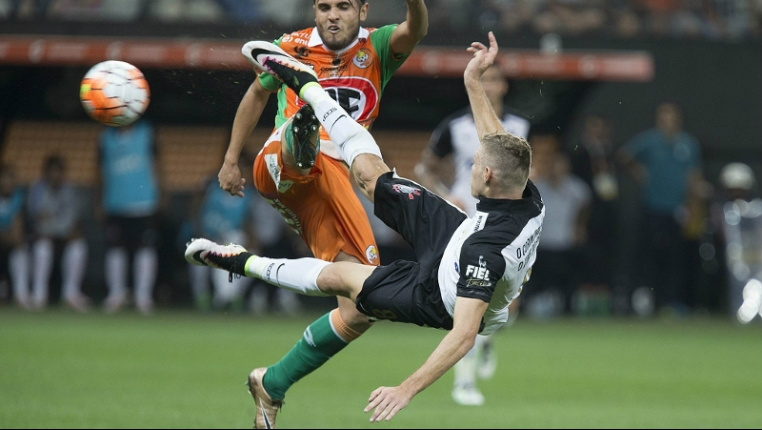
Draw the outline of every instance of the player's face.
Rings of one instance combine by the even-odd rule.
[[[360,22],[365,20],[367,15],[368,4],[360,5],[360,0],[317,0],[314,5],[316,26],[319,35],[328,48],[335,51],[346,48],[357,36],[359,32]]]

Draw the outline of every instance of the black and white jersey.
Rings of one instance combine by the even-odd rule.
[[[508,305],[520,294],[522,286],[528,279],[534,264],[545,212],[544,205],[537,189],[530,180],[521,200],[507,200],[480,198],[475,215],[464,220],[453,234],[443,254],[437,275],[442,301],[449,314],[453,315],[456,297],[477,298],[489,303],[483,319],[484,323],[482,334],[492,333],[505,323],[508,317]]]
[[[474,155],[480,144],[475,123],[470,107],[457,112],[446,119],[433,131],[429,144],[429,150],[440,159],[452,154],[455,171],[454,181],[450,193],[464,203],[468,216],[474,216],[477,199],[471,195],[471,170]],[[506,112],[500,120],[506,132],[516,136],[526,138],[530,129],[530,121],[514,113]]]

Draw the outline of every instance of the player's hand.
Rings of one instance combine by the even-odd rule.
[[[243,189],[246,181],[242,176],[239,168],[237,164],[224,163],[218,175],[218,181],[221,188],[234,196],[244,197]]]
[[[382,386],[373,391],[369,399],[369,403],[363,411],[367,413],[373,410],[370,422],[378,422],[384,420],[389,421],[395,416],[397,412],[407,406],[414,395],[407,392],[398,386],[396,387],[384,387]]]
[[[488,32],[489,48],[480,42],[474,42],[466,50],[474,55],[467,66],[464,74],[464,78],[479,79],[487,68],[488,68],[494,63],[498,50],[497,41],[492,31]]]

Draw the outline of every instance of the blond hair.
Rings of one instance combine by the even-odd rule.
[[[498,182],[496,187],[508,190],[523,190],[527,182],[531,161],[532,150],[526,139],[504,132],[485,135],[482,139],[482,162],[494,170]]]

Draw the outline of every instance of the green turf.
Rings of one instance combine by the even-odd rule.
[[[757,320],[748,327],[717,319],[701,318],[675,321],[646,321],[631,319],[597,319],[559,320],[541,323],[520,319],[513,327],[498,334],[499,372],[493,379],[480,384],[488,402],[482,407],[458,407],[450,401],[451,373],[422,393],[390,423],[370,424],[362,410],[371,391],[381,385],[395,385],[421,364],[443,335],[443,331],[383,322],[321,369],[292,388],[277,424],[292,428],[505,428],[509,427],[618,428],[721,428],[762,426],[762,327]],[[37,315],[0,307],[0,427],[173,428],[250,428],[254,406],[244,386],[245,376],[254,367],[272,363],[290,348],[316,313],[298,319],[164,312],[149,318],[130,313],[113,316],[99,314],[79,315],[58,309]]]

